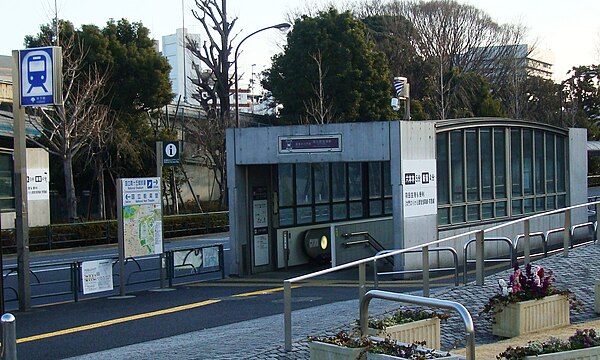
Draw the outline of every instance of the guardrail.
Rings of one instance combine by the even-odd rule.
[[[484,285],[485,271],[484,240],[485,234],[494,231],[521,223],[523,224],[523,235],[524,254],[523,259],[525,264],[530,263],[530,221],[545,216],[564,213],[564,229],[571,229],[571,210],[595,205],[596,223],[600,223],[600,201],[590,202],[541,213],[511,221],[485,229],[475,230],[403,249],[393,250],[387,253],[355,261],[312,273],[288,279],[283,281],[284,293],[284,348],[287,352],[292,350],[292,284],[334,272],[358,266],[359,272],[358,287],[359,299],[362,301],[366,293],[366,264],[372,262],[389,257],[400,255],[407,252],[421,249],[423,256],[423,294],[429,294],[429,271],[428,253],[430,247],[438,246],[442,243],[458,239],[475,237],[475,272],[476,276],[475,285],[480,286]],[[563,255],[567,258],[571,242],[570,232],[563,232]],[[595,238],[598,238],[598,227],[595,225],[596,231]]]
[[[361,335],[368,335],[368,307],[371,299],[375,298],[394,301],[445,309],[457,311],[464,322],[466,334],[466,360],[475,360],[475,336],[473,320],[469,312],[462,304],[452,301],[409,295],[377,290],[371,290],[366,293],[360,304],[360,316],[359,320]]]
[[[50,261],[30,264],[32,299],[62,296],[72,298],[75,303],[79,301],[83,291],[82,280],[82,259],[68,262],[54,262]],[[166,260],[168,287],[172,287],[176,279],[188,279],[206,274],[220,272],[220,277],[224,278],[224,268],[223,247],[222,243],[205,246],[167,250],[164,254]],[[124,275],[127,279],[125,285],[139,285],[160,282],[162,286],[160,271],[160,263],[158,255],[141,258],[127,258],[125,262],[126,270]],[[11,286],[7,280],[11,274],[17,273],[17,265],[4,267],[3,271],[4,281],[4,290],[14,293],[14,298],[5,298],[5,302],[18,301],[19,296],[16,286]],[[85,261],[111,259],[114,268],[118,268],[118,257],[104,257],[89,257]],[[118,278],[122,275],[117,272],[113,272],[114,291],[119,288]],[[138,260],[157,260],[149,262],[155,266],[143,267]]]
[[[429,249],[429,251],[436,252],[441,252],[446,251],[450,252],[453,258],[454,267],[429,268],[429,271],[432,272],[453,271],[455,280],[455,286],[459,286],[458,255],[455,249],[451,247],[437,247]],[[374,288],[377,289],[378,287],[378,277],[381,275],[397,275],[411,273],[421,273],[424,271],[422,269],[410,270],[405,270],[382,272],[378,272],[378,264],[377,260],[373,260],[374,274]],[[383,255],[394,250],[385,250],[377,253],[376,255]],[[410,251],[405,252],[407,253],[420,253],[424,250],[420,249]]]
[[[511,266],[514,266],[516,260],[515,255],[513,244],[509,238],[505,237],[484,237],[483,242],[495,242],[504,243],[508,245],[509,258],[501,258],[483,259],[484,264],[487,262],[493,263],[504,262],[510,262]],[[466,284],[468,276],[468,263],[475,263],[477,259],[468,259],[468,253],[470,245],[476,243],[478,239],[471,239],[464,245],[463,252],[463,265],[464,263],[463,272],[463,283]]]

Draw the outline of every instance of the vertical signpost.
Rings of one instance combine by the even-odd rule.
[[[163,251],[162,224],[162,205],[161,182],[159,177],[151,177],[149,178],[131,178],[119,179],[117,192],[118,208],[117,214],[118,220],[119,251],[120,273],[120,299],[125,297],[125,258],[155,255],[162,255]]]
[[[27,185],[25,125],[25,106],[35,106],[62,105],[62,51],[60,47],[45,47],[13,51],[13,97],[14,181],[16,217],[15,224],[18,258],[17,263],[19,279],[18,291],[19,295],[19,310],[24,311],[30,310],[31,301],[29,270],[29,237],[27,203]]]

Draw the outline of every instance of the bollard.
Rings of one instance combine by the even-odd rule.
[[[2,349],[1,360],[17,360],[16,337],[16,320],[14,316],[10,313],[6,313],[0,317],[0,321],[2,325]]]

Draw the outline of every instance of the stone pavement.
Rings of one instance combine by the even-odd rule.
[[[283,314],[243,322],[134,345],[118,348],[74,358],[78,360],[101,359],[165,359],[169,358],[186,359],[244,359],[277,360],[309,359],[307,336],[320,336],[333,334],[341,329],[351,330],[358,316],[358,300],[351,300],[292,312],[293,349],[289,352],[284,351]],[[581,312],[571,312],[571,323],[580,323],[600,318],[594,311],[594,280],[600,277],[600,245],[592,244],[570,250],[566,259],[561,253],[532,262],[554,272],[557,288],[571,290],[584,306]],[[472,283],[457,287],[432,289],[431,297],[459,302],[469,310],[475,324],[475,339],[477,345],[492,343],[502,339],[491,334],[491,323],[478,315],[487,299],[498,291],[497,279],[507,279],[512,270],[507,270],[487,277],[484,286],[476,286]],[[450,351],[454,348],[461,348],[465,346],[465,337],[464,326],[459,316],[454,314],[442,326],[442,350]],[[373,299],[369,308],[369,314],[376,316],[399,308],[402,304]]]

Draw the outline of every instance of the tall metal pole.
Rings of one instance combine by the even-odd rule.
[[[274,25],[257,30],[243,38],[238,44],[235,50],[234,55],[234,72],[235,94],[235,113],[236,127],[238,128],[240,127],[239,118],[239,103],[238,94],[239,90],[238,85],[238,55],[240,47],[245,40],[254,35],[260,32],[270,29],[277,29],[282,31],[290,28],[292,24],[286,23],[282,23],[280,24]]]
[[[13,111],[14,131],[13,135],[14,141],[14,182],[16,217],[15,223],[17,246],[17,255],[19,307],[20,311],[28,311],[31,306],[31,302],[29,264],[29,234],[27,208],[26,183],[27,170],[26,163],[25,115],[25,109],[21,106],[20,95],[20,63],[19,51],[13,50]]]

